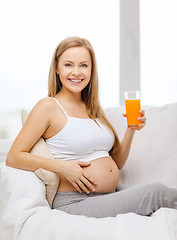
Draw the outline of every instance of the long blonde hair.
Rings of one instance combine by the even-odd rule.
[[[88,112],[88,116],[94,120],[97,118],[106,126],[112,131],[115,137],[115,139],[113,147],[110,151],[114,153],[119,149],[120,143],[117,134],[115,130],[109,121],[108,121],[102,108],[99,101],[98,90],[98,77],[96,59],[94,51],[89,41],[83,38],[75,37],[68,37],[59,43],[54,52],[49,73],[48,84],[48,96],[51,97],[55,96],[61,89],[62,88],[62,84],[59,76],[56,72],[56,68],[60,57],[68,48],[75,47],[84,47],[89,51],[91,58],[92,64],[91,77],[89,82],[87,86],[83,89],[81,93],[82,99],[86,106]]]

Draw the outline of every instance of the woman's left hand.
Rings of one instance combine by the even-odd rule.
[[[145,110],[140,110],[141,116],[142,117],[138,117],[138,120],[142,122],[143,123],[140,123],[138,127],[130,127],[131,129],[140,130],[146,125],[146,119],[145,114]],[[126,113],[122,115],[125,117],[127,117]]]

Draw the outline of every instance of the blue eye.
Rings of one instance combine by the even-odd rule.
[[[67,67],[70,67],[72,65],[68,63],[64,65]]]
[[[83,67],[87,67],[87,65],[85,64],[80,65]]]

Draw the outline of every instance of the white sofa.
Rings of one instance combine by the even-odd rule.
[[[0,168],[3,164],[4,165],[6,157],[12,143],[12,140],[4,139],[0,139]]]
[[[55,210],[51,210],[45,197],[45,186],[43,182],[39,180],[34,173],[6,167],[3,167],[1,171],[0,186],[0,240],[30,240],[34,239],[41,240],[66,240],[70,239],[75,240],[100,240],[155,240],[159,239],[164,240],[177,240],[177,210],[172,209],[162,208],[157,211],[149,217],[141,216],[133,213],[121,214],[114,218],[105,218],[99,219],[70,215],[60,211]],[[136,132],[132,145],[131,151],[127,163],[120,172],[120,183],[118,187],[120,190],[142,182],[153,181],[158,181],[177,188],[177,112],[177,103],[173,103],[162,107],[156,107],[146,106],[147,126],[142,130]],[[120,138],[122,138],[126,129],[126,120],[121,114],[126,111],[123,106],[119,108],[105,109],[107,116],[114,126]],[[5,159],[6,151],[10,148],[11,142],[4,143],[3,160]]]

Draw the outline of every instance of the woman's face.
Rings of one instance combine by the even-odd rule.
[[[91,74],[92,65],[91,62],[91,57],[89,51],[84,47],[72,47],[68,49],[60,56],[58,64],[57,63],[56,73],[59,74],[62,85],[62,91],[66,90],[71,92],[74,93],[81,93],[81,92],[88,84],[90,80]]]

